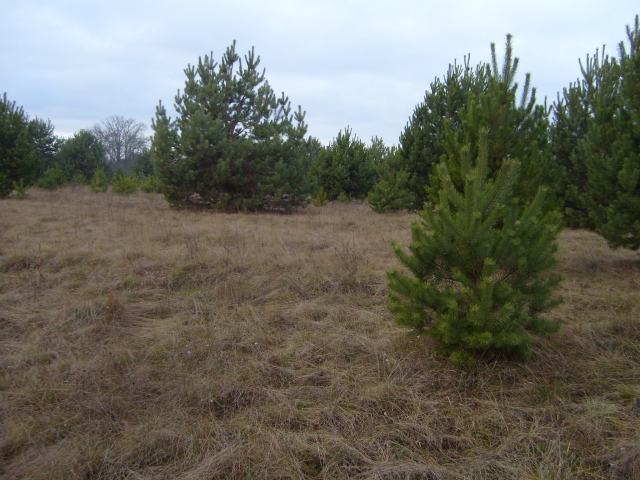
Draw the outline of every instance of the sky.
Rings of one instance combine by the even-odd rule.
[[[0,89],[30,116],[51,120],[57,135],[67,137],[117,114],[144,123],[150,128],[159,100],[173,116],[174,96],[185,84],[184,68],[208,54],[218,61],[234,39],[242,56],[254,46],[273,91],[287,95],[294,110],[299,104],[306,113],[309,134],[328,144],[346,127],[368,144],[374,135],[394,146],[434,78],[444,76],[450,64],[470,53],[472,66],[490,60],[490,44],[495,42],[499,60],[503,57],[506,34],[513,34],[514,55],[520,58],[517,80],[521,83],[528,72],[540,102],[554,102],[558,93],[581,75],[578,61],[606,45],[606,51],[616,56],[618,43],[626,39],[626,29],[640,12],[638,0],[539,0],[535,2],[514,0],[236,0],[223,2],[215,0],[109,0],[0,0]]]

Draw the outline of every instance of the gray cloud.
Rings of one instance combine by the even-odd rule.
[[[306,110],[310,133],[327,143],[348,125],[363,141],[379,135],[389,144],[396,143],[413,110],[434,78],[444,75],[449,64],[470,52],[472,64],[489,60],[489,43],[496,42],[500,54],[506,33],[514,33],[515,53],[521,58],[520,73],[530,72],[540,98],[556,99],[556,93],[579,76],[578,60],[606,42],[609,53],[616,54],[617,43],[625,38],[624,26],[633,22],[637,7],[632,1],[617,1],[615,9],[599,1],[560,1],[516,2],[503,0],[477,1],[345,1],[281,0],[266,2],[243,0],[231,2],[187,0],[180,2],[135,0],[102,2],[24,0],[3,6],[3,28],[0,32],[0,89],[32,115],[50,119],[60,134],[66,135],[90,126],[111,115],[120,115],[150,124],[159,100],[171,107],[175,93],[184,83],[183,69],[211,51],[216,59],[235,38],[242,54],[254,46],[274,90],[286,92],[294,106],[300,105]]]

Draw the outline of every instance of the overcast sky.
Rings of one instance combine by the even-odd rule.
[[[268,81],[277,93],[285,92],[295,109],[299,104],[305,112],[310,134],[327,144],[346,126],[367,143],[376,135],[390,145],[398,143],[398,137],[432,81],[446,73],[448,65],[470,53],[472,65],[490,60],[490,42],[496,42],[500,59],[507,32],[514,35],[514,54],[520,58],[519,81],[529,71],[540,100],[555,101],[557,92],[580,76],[578,60],[606,44],[608,53],[616,54],[618,42],[626,39],[626,28],[640,11],[639,0],[546,0],[530,1],[506,0],[362,0],[221,0],[115,0],[95,2],[90,0],[0,0],[0,89],[31,116],[52,120],[58,135],[67,136],[82,128],[89,128],[109,116],[120,115],[150,125],[159,99],[173,112],[174,95],[184,84],[184,68],[210,52],[218,60],[235,38],[240,55],[255,47]]]

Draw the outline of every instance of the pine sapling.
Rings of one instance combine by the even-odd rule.
[[[23,178],[21,178],[19,182],[14,182],[14,188],[15,192],[11,195],[13,199],[24,200],[22,199],[26,199],[30,196],[27,192],[27,184],[26,186]]]
[[[124,175],[114,179],[112,186],[112,192],[121,195],[128,195],[136,193],[138,190],[138,183],[136,179],[133,175]]]
[[[89,188],[91,192],[107,192],[109,185],[109,181],[105,171],[104,167],[98,167],[95,171],[92,179],[90,183]]]
[[[394,270],[388,272],[390,309],[399,324],[409,327],[417,334],[427,334],[436,340],[444,353],[457,362],[466,362],[476,355],[509,355],[523,358],[529,356],[533,335],[545,335],[557,331],[559,322],[542,315],[561,302],[560,298],[553,295],[561,280],[560,276],[548,273],[555,264],[556,238],[562,226],[558,212],[543,212],[545,189],[541,187],[532,201],[523,207],[511,193],[518,175],[519,161],[507,159],[492,180],[487,162],[487,129],[482,129],[479,137],[479,151],[477,161],[473,166],[469,148],[463,147],[460,152],[462,171],[466,172],[461,190],[455,187],[445,163],[438,165],[437,172],[442,182],[438,203],[433,207],[427,206],[420,214],[421,220],[412,225],[412,241],[407,252],[395,243],[394,251],[409,274]]]

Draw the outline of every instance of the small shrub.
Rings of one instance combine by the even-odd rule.
[[[66,178],[64,172],[61,168],[57,167],[53,167],[46,170],[43,176],[38,180],[37,185],[40,188],[50,190],[54,190],[64,185]]]
[[[328,204],[329,200],[327,195],[326,192],[323,187],[320,187],[317,191],[312,200],[311,203],[316,206],[323,206]]]
[[[70,183],[71,185],[76,186],[81,186],[86,184],[87,182],[85,177],[80,173],[75,173],[71,178]]]
[[[345,203],[346,204],[351,202],[351,198],[343,191],[338,196],[336,200],[341,203]]]
[[[378,213],[393,211],[408,210],[412,209],[416,201],[416,197],[407,186],[410,175],[408,171],[400,171],[381,179],[373,188],[368,195],[368,200],[373,210]]]
[[[27,187],[24,183],[24,179],[20,179],[20,181],[18,182],[14,182],[14,185],[15,193],[12,194],[12,198],[20,200],[25,199],[26,199],[30,196],[26,193]]]
[[[351,277],[355,276],[364,262],[365,258],[361,250],[356,245],[355,241],[349,242],[343,241],[341,247],[335,247],[335,253],[348,276]]]
[[[107,192],[109,184],[108,179],[104,167],[98,167],[95,171],[89,187],[91,192]]]
[[[138,189],[138,185],[136,180],[133,176],[121,176],[115,179],[112,185],[112,192],[121,195],[127,195],[136,193]]]
[[[147,193],[160,193],[161,185],[159,179],[154,175],[149,175],[145,177],[142,177],[142,181],[140,183],[139,188],[142,192]]]

